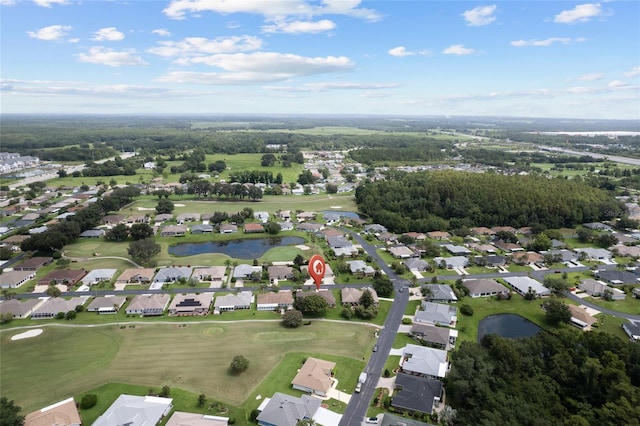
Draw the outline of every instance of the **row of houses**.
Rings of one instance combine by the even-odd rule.
[[[168,294],[155,293],[135,296],[125,308],[126,315],[153,316],[160,316],[166,313],[171,316],[195,316],[210,314],[212,307],[214,314],[250,309],[255,305],[256,310],[281,312],[293,308],[295,298],[302,298],[317,294],[324,298],[332,308],[336,306],[335,297],[331,291],[309,292],[293,292],[289,290],[263,293],[255,295],[250,291],[244,291],[216,296],[213,292],[175,294],[173,298]],[[75,311],[78,305],[85,307],[90,296],[83,297],[27,299],[23,301],[16,299],[11,299],[0,302],[0,315],[10,314],[17,319],[53,319],[61,312]],[[101,314],[117,314],[123,307],[127,300],[125,296],[97,296],[86,307],[86,311]],[[343,306],[357,306],[365,289],[355,288],[342,288],[341,293]],[[378,296],[373,288],[365,288],[371,292],[375,305],[378,305]]]

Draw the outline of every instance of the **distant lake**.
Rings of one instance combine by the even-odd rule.
[[[497,314],[488,316],[480,321],[478,327],[478,342],[487,334],[495,334],[507,338],[524,338],[533,336],[542,330],[539,326],[525,318],[515,314]]]
[[[169,254],[177,256],[191,256],[200,254],[215,253],[225,254],[233,258],[242,259],[256,259],[260,257],[270,249],[277,246],[291,246],[305,243],[305,239],[298,237],[269,237],[271,238],[248,239],[241,239],[226,241],[198,243],[182,243],[170,246],[168,250]]]

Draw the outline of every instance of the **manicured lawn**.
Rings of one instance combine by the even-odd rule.
[[[9,339],[19,331],[3,330],[0,336],[1,373],[3,394],[10,397],[27,412],[60,400],[70,395],[81,395],[105,383],[115,382],[157,388],[163,385],[183,389],[196,395],[204,393],[209,397],[234,405],[244,404],[248,395],[255,395],[257,390],[268,397],[273,385],[266,380],[266,388],[257,388],[289,352],[299,352],[301,348],[322,358],[343,357],[353,362],[337,369],[337,378],[351,390],[363,366],[361,358],[368,355],[375,339],[368,327],[316,321],[310,325],[294,329],[284,329],[278,322],[257,322],[175,325],[147,324],[124,328],[111,327],[85,328],[45,327],[43,334],[35,338],[13,341]],[[232,357],[239,354],[246,356],[252,362],[247,374],[233,375],[228,372]],[[256,399],[249,399],[257,407]]]
[[[417,341],[410,337],[405,333],[397,333],[394,342],[392,346],[393,348],[398,349],[402,348],[406,346],[406,344],[413,344],[420,345]]]
[[[388,357],[385,363],[385,365],[383,369],[383,374],[386,369],[388,369],[391,374],[390,378],[391,377],[393,377],[397,374],[394,373],[394,369],[398,367],[400,362],[401,356],[397,355],[393,355]]]
[[[585,300],[608,309],[631,314],[640,314],[640,299],[633,298],[631,295],[627,295],[624,300],[608,301],[602,298],[587,297]]]
[[[415,315],[416,310],[421,304],[421,300],[410,300],[405,310],[405,315]]]

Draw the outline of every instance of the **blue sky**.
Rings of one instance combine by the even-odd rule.
[[[1,112],[6,113],[102,113],[127,114],[182,113],[373,114],[396,115],[474,115],[640,119],[640,1],[573,2],[569,1],[531,1],[473,2],[454,1],[264,0],[102,0],[0,0]]]

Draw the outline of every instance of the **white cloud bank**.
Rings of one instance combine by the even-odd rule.
[[[52,25],[33,31],[28,31],[27,33],[30,37],[42,40],[49,41],[55,41],[59,40],[64,37],[72,30],[72,26],[58,25]]]
[[[510,42],[511,45],[517,47],[531,46],[540,47],[546,47],[550,46],[554,44],[562,44],[566,45],[586,41],[586,38],[582,37],[575,38],[561,37],[552,37],[547,39],[539,40],[518,40]]]
[[[554,17],[554,22],[557,23],[567,24],[582,23],[590,21],[593,18],[600,16],[604,14],[600,3],[587,3],[589,4],[576,5],[573,9],[562,11]]]
[[[102,28],[95,32],[92,40],[99,41],[122,41],[125,37],[123,33],[119,31],[114,27],[108,27],[106,28]]]
[[[134,49],[127,49],[119,51],[103,47],[92,47],[85,53],[81,53],[77,55],[78,59],[80,62],[104,65],[113,67],[128,66],[138,66],[149,65],[138,56],[137,56]]]
[[[475,50],[470,48],[465,48],[464,45],[460,44],[456,44],[450,46],[442,51],[443,54],[463,55],[467,55],[475,53]]]

